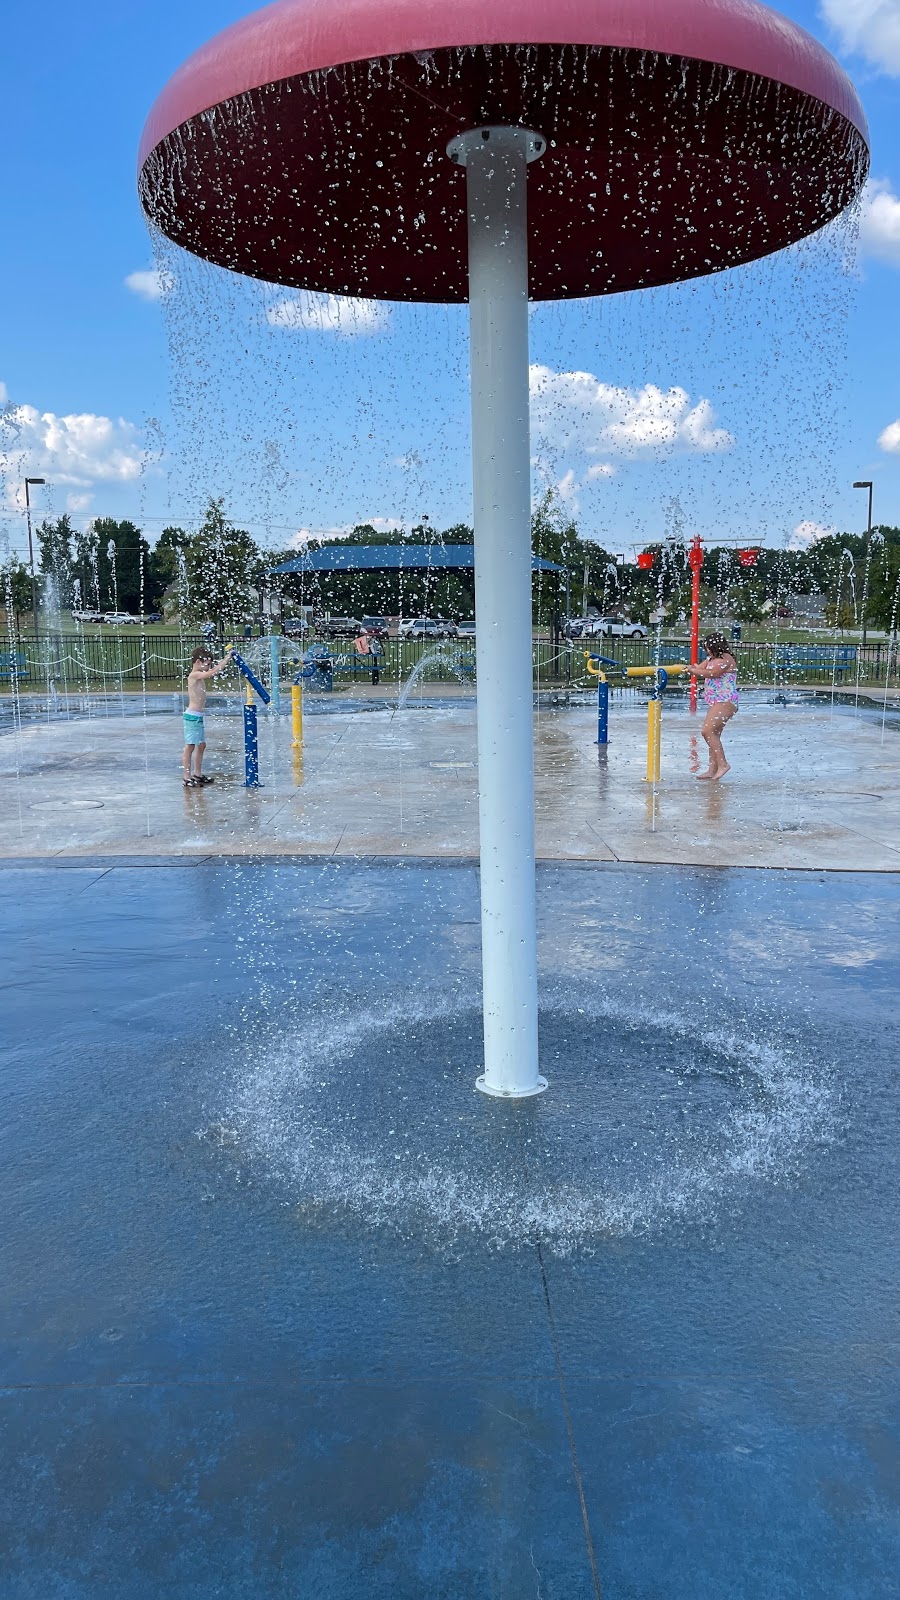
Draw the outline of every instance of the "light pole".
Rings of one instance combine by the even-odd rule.
[[[47,480],[37,477],[25,477],[25,495],[31,581],[33,623],[35,638],[38,638],[38,620],[36,582],[33,546],[30,495],[30,486],[43,486]]]
[[[868,516],[867,529],[864,552],[864,569],[862,611],[862,625],[861,644],[864,648],[866,644],[866,633],[869,565],[870,557],[870,545],[872,529],[873,483],[869,481],[858,481],[853,484],[854,489],[863,489],[868,491]]]

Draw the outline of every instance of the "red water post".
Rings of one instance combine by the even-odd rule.
[[[692,574],[691,645],[690,664],[696,666],[699,659],[700,589],[700,577],[703,559],[701,535],[695,534],[690,545],[688,559]],[[690,683],[690,712],[697,713],[697,678],[692,675]]]

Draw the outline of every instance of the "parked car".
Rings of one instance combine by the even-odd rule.
[[[457,623],[457,635],[459,638],[474,639],[476,635],[476,624],[474,619],[467,619]]]
[[[115,626],[126,625],[135,625],[139,623],[139,618],[130,614],[118,612],[110,612],[104,614],[102,619],[106,624]]]
[[[605,625],[606,619],[594,616],[569,619],[564,626],[563,633],[570,639],[586,638],[603,636],[606,630]]]
[[[163,614],[157,611],[155,611],[146,615],[144,619],[145,623],[161,623],[163,620]]]
[[[436,618],[421,618],[404,618],[399,625],[399,637],[407,639],[439,639],[457,637],[457,627],[450,619]]]
[[[317,630],[324,638],[335,639],[341,638],[348,639],[354,639],[360,631],[361,624],[359,619],[347,617],[331,617],[321,621]]]
[[[282,634],[288,637],[302,638],[310,629],[310,623],[303,617],[293,617],[282,620],[281,626]]]
[[[361,627],[370,636],[380,640],[387,638],[389,634],[389,619],[384,616],[363,616]]]
[[[72,615],[74,622],[82,624],[98,624],[104,622],[104,614],[98,610],[82,609],[80,610],[73,610]]]
[[[635,639],[646,639],[649,631],[645,625],[627,618],[607,615],[573,620],[566,628],[569,637],[621,637]]]

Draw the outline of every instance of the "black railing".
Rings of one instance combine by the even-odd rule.
[[[8,692],[15,682],[22,691],[47,689],[108,692],[183,687],[193,650],[204,641],[199,633],[157,633],[125,629],[107,632],[48,632],[37,639],[23,632],[14,641],[0,633],[0,691]],[[882,640],[860,646],[826,640],[819,644],[742,643],[734,645],[742,684],[765,686],[898,686],[898,648]],[[420,682],[471,685],[475,675],[475,642],[473,638],[417,641],[387,638],[378,666],[382,682],[403,684],[418,666]],[[588,685],[596,681],[587,675],[584,642],[556,646],[547,638],[534,639],[534,680],[537,687]],[[592,652],[614,660],[620,667],[688,660],[689,651],[683,641],[656,644],[656,640],[597,639],[589,642]],[[365,682],[371,675],[372,659],[358,656],[353,641],[321,641],[308,638],[302,641],[282,641],[282,659],[293,649],[298,662],[311,643],[325,643],[332,655],[334,679],[338,687]]]

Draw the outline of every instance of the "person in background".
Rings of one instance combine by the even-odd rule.
[[[373,685],[378,685],[380,681],[380,668],[381,660],[384,655],[384,647],[381,641],[377,636],[373,635],[370,639],[370,650],[372,665],[372,676],[371,680]]]
[[[206,786],[215,780],[202,775],[202,762],[206,746],[204,715],[207,696],[207,681],[215,676],[228,665],[228,653],[215,663],[211,650],[202,646],[193,651],[190,671],[187,680],[188,706],[184,714],[183,784],[185,788]]]
[[[360,660],[367,658],[371,655],[371,643],[369,635],[364,626],[361,625],[359,632],[355,640],[355,649]],[[373,675],[373,682],[376,681]]]
[[[722,735],[727,722],[737,713],[739,706],[737,679],[738,668],[736,659],[731,653],[729,644],[723,633],[712,633],[703,642],[708,655],[706,660],[690,668],[691,673],[705,679],[703,694],[708,709],[700,732],[709,749],[709,766],[707,771],[696,774],[699,780],[718,781],[731,769],[723,749]]]

